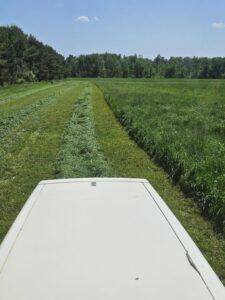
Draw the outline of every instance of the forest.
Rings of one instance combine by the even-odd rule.
[[[125,56],[125,55],[107,53],[101,54],[93,54],[76,56],[70,55],[66,58],[51,47],[40,42],[32,35],[25,34],[19,27],[14,25],[10,26],[0,26],[0,85],[7,83],[18,83],[48,80],[53,80],[71,77],[103,77],[111,78],[115,77],[132,78],[172,78],[221,79],[225,78],[225,57],[217,57],[213,58],[201,57],[171,57],[168,59],[160,55],[153,59],[144,58],[140,55]]]

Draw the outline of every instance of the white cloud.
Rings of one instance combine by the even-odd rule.
[[[93,20],[97,22],[100,21],[99,17],[95,16],[94,15]]]
[[[81,22],[85,23],[92,22],[99,22],[100,20],[100,18],[96,16],[92,17],[84,16],[79,16],[74,20],[77,22]]]
[[[83,23],[87,22],[85,23],[90,22],[90,18],[87,16],[78,16],[75,20],[78,22],[85,22]]]
[[[217,29],[221,29],[225,28],[225,23],[223,22],[216,22],[212,23],[212,28]]]

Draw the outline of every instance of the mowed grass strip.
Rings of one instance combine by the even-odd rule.
[[[68,84],[68,82],[67,81],[63,81],[56,84],[49,84],[44,83],[37,85],[30,85],[30,88],[26,85],[22,91],[17,93],[17,90],[15,86],[9,87],[8,88],[8,93],[11,93],[7,96],[7,100],[0,102],[0,120],[11,117],[12,118],[13,118],[15,113],[17,113],[20,109],[24,109],[26,105],[27,106],[34,103],[36,101],[40,101],[41,97],[45,97],[46,95],[58,93],[57,92],[58,87],[62,87]],[[2,96],[0,90],[0,97]]]
[[[196,243],[223,283],[225,284],[225,241],[220,235],[215,233],[211,224],[203,219],[197,206],[193,199],[185,197],[178,187],[173,185],[165,172],[153,162],[143,150],[139,148],[135,142],[130,139],[126,131],[117,121],[113,113],[105,101],[102,93],[97,86],[93,86],[93,109],[95,121],[95,132],[97,140],[107,160],[111,162],[111,165],[114,169],[115,176],[120,177],[146,178],[155,188],[165,201]]]
[[[105,176],[111,174],[109,165],[96,142],[91,98],[92,96],[92,86],[87,82],[82,93],[75,103],[73,114],[65,131],[61,147],[56,166],[56,174],[58,178],[90,177],[96,177]]]
[[[10,99],[14,98],[15,97],[19,94],[27,91],[31,91],[34,89],[48,85],[50,84],[46,82],[36,82],[34,83],[19,84],[5,86],[1,86],[0,89],[0,102],[3,100],[8,97]]]
[[[59,87],[55,89],[55,98],[49,102],[47,106],[43,106],[17,127],[14,130],[11,134],[15,139],[10,147],[6,157],[7,163],[7,168],[0,178],[0,241],[1,241],[26,200],[36,185],[41,180],[54,178],[55,174],[55,163],[60,148],[62,135],[67,124],[71,116],[75,102],[82,92],[85,84],[72,81],[66,84],[63,88]],[[10,143],[10,137],[6,142]]]
[[[18,85],[14,85],[0,88],[0,108],[2,108],[5,103],[14,102],[15,102],[24,97],[29,96],[35,93],[51,88],[55,88],[55,86],[59,86],[65,84],[65,81],[61,81],[59,82],[51,82],[53,83],[46,82],[42,82],[26,84],[23,84],[19,86]]]
[[[68,86],[65,85],[60,87],[55,85],[54,91],[46,90],[45,92],[41,92],[30,99],[24,98],[19,100],[20,105],[15,107],[18,109],[12,114],[11,109],[9,113],[5,107],[4,112],[8,117],[0,119],[0,179],[2,180],[10,174],[12,177],[12,169],[16,169],[14,165],[12,166],[11,162],[15,154],[19,152],[23,147],[23,146],[30,134],[30,130],[22,125],[25,123],[36,114],[40,110],[42,111],[46,107],[52,102],[55,102],[58,97],[68,91]]]

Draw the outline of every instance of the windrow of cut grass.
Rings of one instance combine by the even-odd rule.
[[[56,165],[56,174],[58,178],[88,177],[94,177],[109,176],[111,172],[109,165],[99,147],[96,141],[94,129],[94,124],[91,101],[92,93],[92,86],[86,82],[86,86],[81,96],[76,101],[74,107],[74,111],[63,137],[61,150]]]
[[[179,184],[187,194],[195,198],[202,212],[210,217],[221,231],[225,232],[225,126],[225,82],[220,80],[122,80],[96,80],[102,90],[108,103],[121,123],[125,126],[130,136],[158,163],[169,173],[174,182]]]
[[[67,124],[71,116],[75,102],[82,92],[84,87],[83,83],[73,81],[69,82],[59,86],[55,85],[54,92],[51,90],[40,91],[33,96],[26,96],[25,99],[20,99],[17,107],[5,109],[5,113],[8,113],[17,115],[30,106],[30,101],[36,103],[35,109],[24,117],[21,115],[21,121],[15,122],[11,129],[0,141],[1,157],[0,164],[0,241],[1,241],[29,195],[40,180],[55,178],[55,164],[60,148],[62,135]]]

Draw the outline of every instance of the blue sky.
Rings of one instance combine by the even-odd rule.
[[[22,28],[27,33],[31,33],[43,42],[53,46],[57,51],[65,56],[70,54],[77,55],[81,54],[109,52],[125,54],[141,54],[145,57],[154,57],[158,54],[168,57],[173,56],[225,56],[225,0],[127,0],[114,1],[100,0],[19,0],[0,0],[0,25],[15,24]]]

